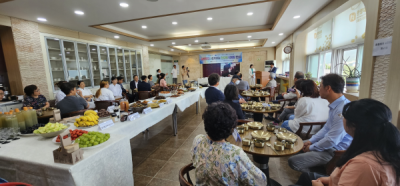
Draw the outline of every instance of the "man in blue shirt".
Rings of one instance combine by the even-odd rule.
[[[207,104],[211,104],[214,102],[220,101],[224,101],[225,99],[225,97],[223,93],[217,88],[219,84],[220,78],[220,76],[216,73],[212,73],[208,78],[208,82],[210,85],[210,86],[205,92],[205,96]]]
[[[321,81],[320,94],[321,98],[325,99],[330,103],[329,108],[329,116],[327,121],[323,128],[319,132],[312,136],[310,140],[305,142],[303,148],[304,153],[295,155],[289,158],[289,165],[292,169],[303,172],[312,172],[311,168],[326,165],[332,158],[335,150],[346,150],[350,145],[353,139],[350,135],[345,132],[343,125],[343,121],[341,117],[342,110],[344,105],[351,102],[345,98],[343,94],[344,84],[343,78],[336,74],[328,74],[328,75],[321,77]]]

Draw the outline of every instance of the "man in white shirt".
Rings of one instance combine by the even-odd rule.
[[[176,65],[173,65],[173,69],[172,69],[171,73],[173,77],[173,84],[177,84],[177,72]]]
[[[59,104],[57,103],[63,100],[66,96],[66,94],[61,91],[61,85],[68,82],[65,81],[61,81],[57,83],[57,85],[60,89],[57,93],[55,97],[55,105]]]
[[[114,97],[122,97],[122,91],[121,87],[118,83],[117,77],[112,77],[112,81],[111,79],[112,84],[109,85],[109,91],[110,89],[113,93]]]

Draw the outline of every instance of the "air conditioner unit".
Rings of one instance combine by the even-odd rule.
[[[201,48],[204,49],[211,49],[211,45],[208,43],[203,43],[205,44],[201,44]]]

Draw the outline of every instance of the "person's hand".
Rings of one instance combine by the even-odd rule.
[[[295,88],[295,93],[298,99],[300,96],[299,90],[298,92]]]
[[[316,180],[319,180],[322,184],[326,185],[329,185],[330,179],[330,177],[321,177]]]
[[[309,146],[304,146],[303,149],[304,152],[310,152],[310,149],[309,149],[311,145],[307,145]]]
[[[321,181],[317,180],[312,180],[312,186],[324,186],[324,185]]]
[[[307,146],[312,145],[312,142],[310,141],[306,141],[303,146]]]
[[[242,97],[240,100],[239,98],[239,103],[246,103],[246,102]]]

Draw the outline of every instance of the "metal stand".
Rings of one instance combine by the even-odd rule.
[[[270,178],[269,173],[269,164],[268,166],[269,161],[269,157],[264,156],[260,156],[256,155],[253,154],[253,157],[254,161],[260,164],[260,170],[263,171],[267,178],[267,185],[270,186],[282,186],[279,183],[274,180]]]
[[[196,103],[196,114],[198,114],[199,107],[198,100]]]
[[[172,125],[174,137],[175,136],[177,135],[177,105],[175,105],[174,110],[172,116],[173,121]]]

